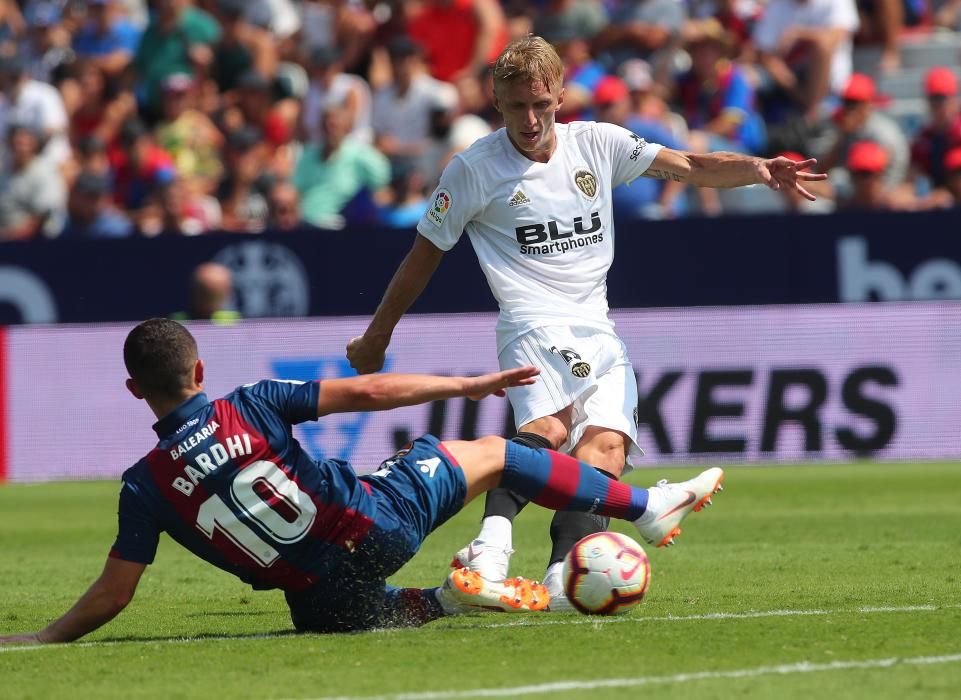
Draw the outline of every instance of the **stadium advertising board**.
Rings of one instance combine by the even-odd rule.
[[[801,217],[726,217],[715,219],[617,223],[617,256],[608,280],[611,305],[623,308],[961,299],[961,237],[956,236],[957,212],[915,213],[854,213]],[[181,311],[187,308],[190,277],[196,265],[213,260],[229,266],[234,274],[235,304],[245,318],[371,314],[395,269],[409,248],[414,232],[393,230],[305,231],[254,236],[211,234],[190,238],[171,236],[152,239],[39,241],[0,244],[0,324],[129,321]],[[449,313],[497,310],[469,243],[463,240],[446,257],[414,309],[421,313]]]
[[[890,460],[961,459],[961,302],[912,304],[699,308],[679,310],[630,310],[613,313],[638,373],[640,443],[647,453],[645,465],[683,464],[698,461],[733,463],[849,460],[861,456]],[[129,325],[8,328],[2,336],[4,403],[0,470],[12,481],[116,477],[154,444],[153,417],[144,403],[136,401],[125,391],[121,347]],[[207,392],[214,398],[241,384],[263,378],[304,380],[352,375],[343,353],[346,340],[364,330],[366,318],[251,321],[228,327],[193,324],[207,368]],[[506,399],[489,398],[477,403],[459,399],[381,413],[331,416],[296,428],[296,435],[314,455],[349,459],[361,471],[370,471],[413,436],[429,431],[447,438],[506,433],[511,420]],[[469,375],[495,369],[493,314],[407,316],[398,327],[387,361],[390,371]]]

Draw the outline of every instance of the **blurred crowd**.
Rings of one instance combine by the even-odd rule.
[[[648,140],[691,151],[733,150],[764,155],[815,156],[833,176],[816,204],[757,187],[725,192],[687,189],[681,183],[641,180],[615,191],[615,209],[621,219],[779,211],[824,212],[844,208],[915,210],[956,206],[961,200],[961,111],[955,67],[935,66],[926,73],[924,123],[912,134],[888,115],[874,77],[852,70],[854,46],[878,46],[877,77],[900,71],[899,41],[910,34],[961,29],[961,0],[311,0],[0,0],[0,240],[233,232],[358,226],[411,227],[417,222],[447,160],[501,124],[491,101],[490,63],[511,38],[534,32],[553,42],[566,65],[566,97],[558,120],[592,119],[620,124]]]

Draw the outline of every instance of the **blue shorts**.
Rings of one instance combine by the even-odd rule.
[[[361,630],[381,626],[386,592],[386,579],[413,557],[426,537],[463,507],[467,486],[462,469],[434,436],[425,435],[382,464],[378,471],[359,478],[368,485],[377,505],[373,526],[344,569],[333,580],[325,581],[304,592],[286,594],[295,628],[302,631],[332,632]]]

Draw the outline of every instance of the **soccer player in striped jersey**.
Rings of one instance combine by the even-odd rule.
[[[396,272],[364,335],[349,341],[346,356],[360,373],[379,372],[395,325],[425,287],[443,256],[466,231],[501,311],[496,330],[498,359],[502,369],[532,364],[542,370],[538,383],[508,389],[521,445],[555,448],[596,466],[615,480],[643,454],[637,443],[637,387],[631,361],[608,316],[606,280],[615,247],[611,190],[638,177],[668,179],[708,187],[734,187],[761,183],[775,190],[787,188],[813,200],[803,183],[825,179],[827,175],[803,172],[815,164],[813,159],[797,163],[785,158],[763,159],[735,153],[694,154],[662,147],[617,125],[594,122],[554,123],[564,99],[563,66],[555,50],[542,38],[530,35],[510,43],[494,64],[494,102],[506,126],[479,140],[450,161],[420,223],[413,247]],[[454,558],[492,582],[506,579],[512,546],[512,522],[528,501],[520,494],[499,488],[488,495],[480,534]],[[551,525],[552,547],[545,580],[552,597],[551,609],[568,610],[561,580],[562,559],[573,544],[588,534],[606,529],[606,522],[595,513],[558,512]],[[679,530],[646,541],[657,546],[671,545]]]
[[[333,459],[315,461],[290,434],[292,425],[333,413],[385,409],[460,396],[476,399],[535,382],[539,370],[529,366],[471,378],[389,374],[305,382],[267,380],[240,387],[223,398],[211,401],[203,391],[204,371],[195,340],[185,327],[169,319],[150,319],[133,328],[123,345],[129,391],[147,404],[158,419],[154,426],[160,442],[125,474],[119,498],[119,531],[100,577],[67,613],[39,632],[0,637],[0,643],[57,643],[75,640],[113,619],[131,600],[147,565],[153,563],[161,531],[202,559],[258,589],[283,589],[295,628],[301,631],[338,632],[423,624],[439,617],[475,609],[540,610],[549,603],[544,587],[522,579],[490,583],[465,567],[450,574],[439,589],[402,589],[387,585],[385,581],[415,554],[424,538],[478,494],[501,485],[547,507],[587,511],[635,521],[642,532],[668,531],[690,511],[701,507],[719,487],[722,473],[716,469],[709,479],[648,490],[609,480],[587,465],[555,452],[518,445],[498,437],[443,442],[427,434],[387,461],[373,474],[358,476],[348,463]]]

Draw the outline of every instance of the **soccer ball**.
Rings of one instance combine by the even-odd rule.
[[[628,536],[619,533],[606,531],[589,535],[576,543],[565,558],[562,573],[566,595],[571,604],[580,612],[586,614],[609,615],[625,613],[640,602],[646,593],[650,584],[651,568],[648,558],[642,546]]]

